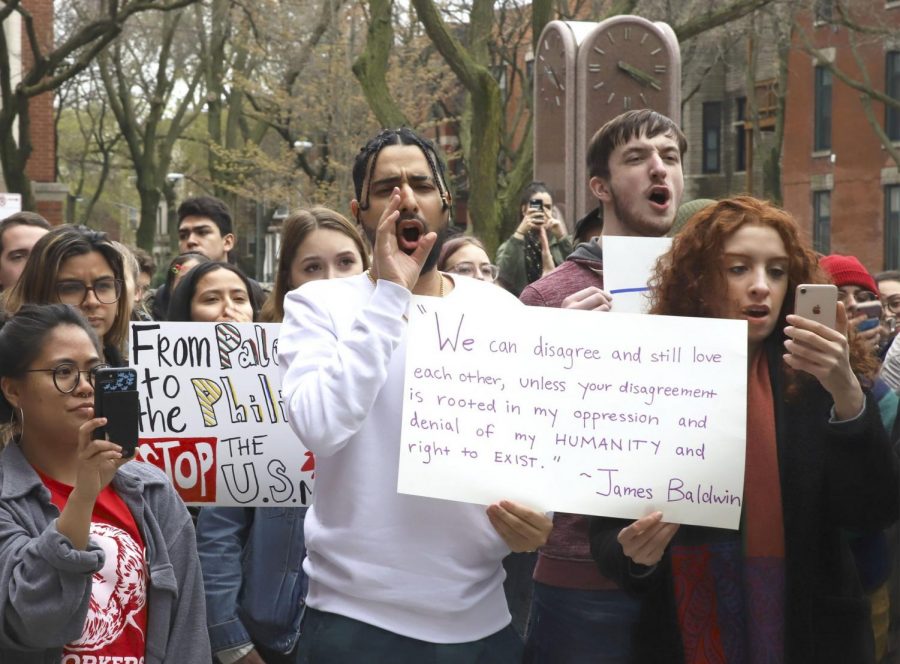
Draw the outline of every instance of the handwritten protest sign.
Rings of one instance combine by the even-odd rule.
[[[301,506],[311,503],[315,459],[302,445],[288,425],[277,363],[278,324],[224,323],[135,323],[131,325],[131,365],[137,369],[141,407],[139,448],[135,457],[163,468],[187,503],[232,506]]]
[[[541,510],[635,518],[660,509],[667,521],[737,529],[742,501],[746,412],[747,322],[624,314],[616,315],[513,305],[501,312],[479,308],[478,304],[416,297],[410,310],[398,491],[402,493],[487,504],[507,497]]]
[[[661,237],[645,237],[605,236],[603,240],[603,255],[604,287],[613,297],[612,311],[616,313],[645,313],[649,310],[648,281],[654,269],[658,258],[668,250],[672,242],[671,238]]]

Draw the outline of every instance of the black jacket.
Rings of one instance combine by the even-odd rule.
[[[816,381],[805,385],[801,396],[786,405],[780,371],[780,358],[776,351],[769,354],[775,406],[775,420],[784,517],[786,559],[785,636],[786,664],[868,664],[875,660],[868,601],[864,597],[844,530],[872,531],[881,529],[898,519],[900,496],[897,458],[890,445],[874,399],[867,394],[865,413],[851,422],[828,424],[833,399]],[[641,664],[680,664],[684,659],[676,615],[669,551],[650,574],[639,579],[616,539],[619,530],[631,521],[596,517],[591,524],[591,550],[602,572],[643,598],[641,614],[633,636],[633,662]],[[682,525],[673,541],[687,544],[714,541],[724,530]]]

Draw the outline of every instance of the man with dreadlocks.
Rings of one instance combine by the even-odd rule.
[[[293,430],[317,458],[315,501],[306,518],[307,557],[303,565],[310,582],[298,661],[311,664],[382,663],[512,664],[521,660],[522,644],[511,626],[503,591],[502,559],[511,551],[533,550],[545,542],[552,523],[546,516],[506,500],[487,507],[397,494],[397,486],[408,308],[412,294],[479,300],[498,309],[518,305],[512,296],[490,284],[440,273],[434,268],[449,222],[451,200],[441,163],[432,144],[408,129],[384,130],[361,149],[353,168],[355,195],[350,210],[373,245],[373,269],[357,277],[310,282],[287,296],[279,350],[284,396]]]

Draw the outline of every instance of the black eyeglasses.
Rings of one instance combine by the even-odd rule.
[[[79,306],[85,301],[88,291],[92,291],[99,302],[103,304],[111,304],[117,302],[121,296],[122,286],[122,280],[111,278],[102,278],[94,282],[90,286],[81,281],[71,280],[57,282],[56,290],[58,299],[61,303]]]
[[[106,364],[100,364],[88,370],[79,370],[76,364],[69,362],[64,362],[53,368],[45,369],[30,369],[25,372],[52,372],[54,385],[59,392],[63,394],[70,394],[76,390],[80,381],[81,374],[85,374],[88,381],[93,388],[94,384],[94,377],[97,370],[110,366]]]
[[[900,313],[900,295],[896,295],[888,298],[884,303],[885,308],[889,310],[892,313],[896,314]]]

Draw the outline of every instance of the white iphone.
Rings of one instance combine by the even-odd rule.
[[[808,319],[816,321],[834,329],[836,325],[836,308],[838,291],[836,286],[831,284],[800,284],[796,288],[794,313]]]

